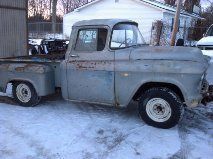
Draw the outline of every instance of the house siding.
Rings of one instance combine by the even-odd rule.
[[[174,14],[168,13],[164,13],[162,23],[163,21],[163,26],[161,38],[160,45],[170,45],[170,41],[172,33],[173,24]],[[187,43],[188,32],[188,28],[192,26],[193,26],[193,18],[185,16],[180,16],[180,22],[178,32],[176,36],[176,40],[179,39],[184,39],[185,43]]]

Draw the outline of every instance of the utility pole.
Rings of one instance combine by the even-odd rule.
[[[177,0],[177,5],[175,17],[174,21],[172,34],[171,39],[171,46],[175,46],[176,35],[178,31],[179,22],[180,12],[182,1],[183,0]]]

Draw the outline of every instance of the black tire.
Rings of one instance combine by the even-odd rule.
[[[179,121],[182,117],[184,108],[183,109],[183,104],[177,94],[175,93],[171,90],[167,88],[152,88],[148,90],[141,96],[141,97],[139,101],[139,113],[141,117],[148,125],[159,128],[168,129],[174,127]],[[165,111],[165,105],[161,103],[159,105],[155,104],[159,101],[166,101],[166,110],[168,111]],[[170,115],[166,115],[166,117],[160,116],[163,117],[158,120],[157,118],[160,112],[161,113],[160,115],[164,114],[164,115],[168,113]],[[150,102],[154,102],[152,103],[150,105]]]
[[[12,90],[13,96],[16,102],[20,105],[26,107],[32,107],[38,105],[41,99],[41,97],[39,97],[35,89],[31,83],[27,82],[14,82],[13,84],[13,88]],[[20,90],[19,88],[20,86],[24,86],[29,89],[27,89],[28,95],[30,92],[30,96],[27,99],[29,100],[21,100],[20,95],[19,96],[20,92],[18,95],[18,90]]]

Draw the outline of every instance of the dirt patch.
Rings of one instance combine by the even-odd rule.
[[[10,97],[0,96],[0,103],[4,103],[12,105],[16,105],[16,103],[15,103],[13,98]]]

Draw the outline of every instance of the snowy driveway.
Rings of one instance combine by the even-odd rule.
[[[213,102],[206,107],[202,106],[192,110],[187,110],[183,119],[178,126],[168,130],[157,129],[146,125],[137,115],[137,109],[135,103],[130,104],[129,109],[116,109],[108,107],[96,106],[87,104],[73,103],[64,101],[59,98],[54,101],[43,101],[39,106],[32,108],[25,108],[9,104],[0,103],[0,159],[94,159],[135,159],[139,158],[146,159],[153,158],[158,159],[169,158],[173,159],[184,158],[194,159],[197,158],[210,159],[213,155]],[[210,72],[208,78],[212,82],[213,72]],[[213,71],[212,65],[210,71]]]

